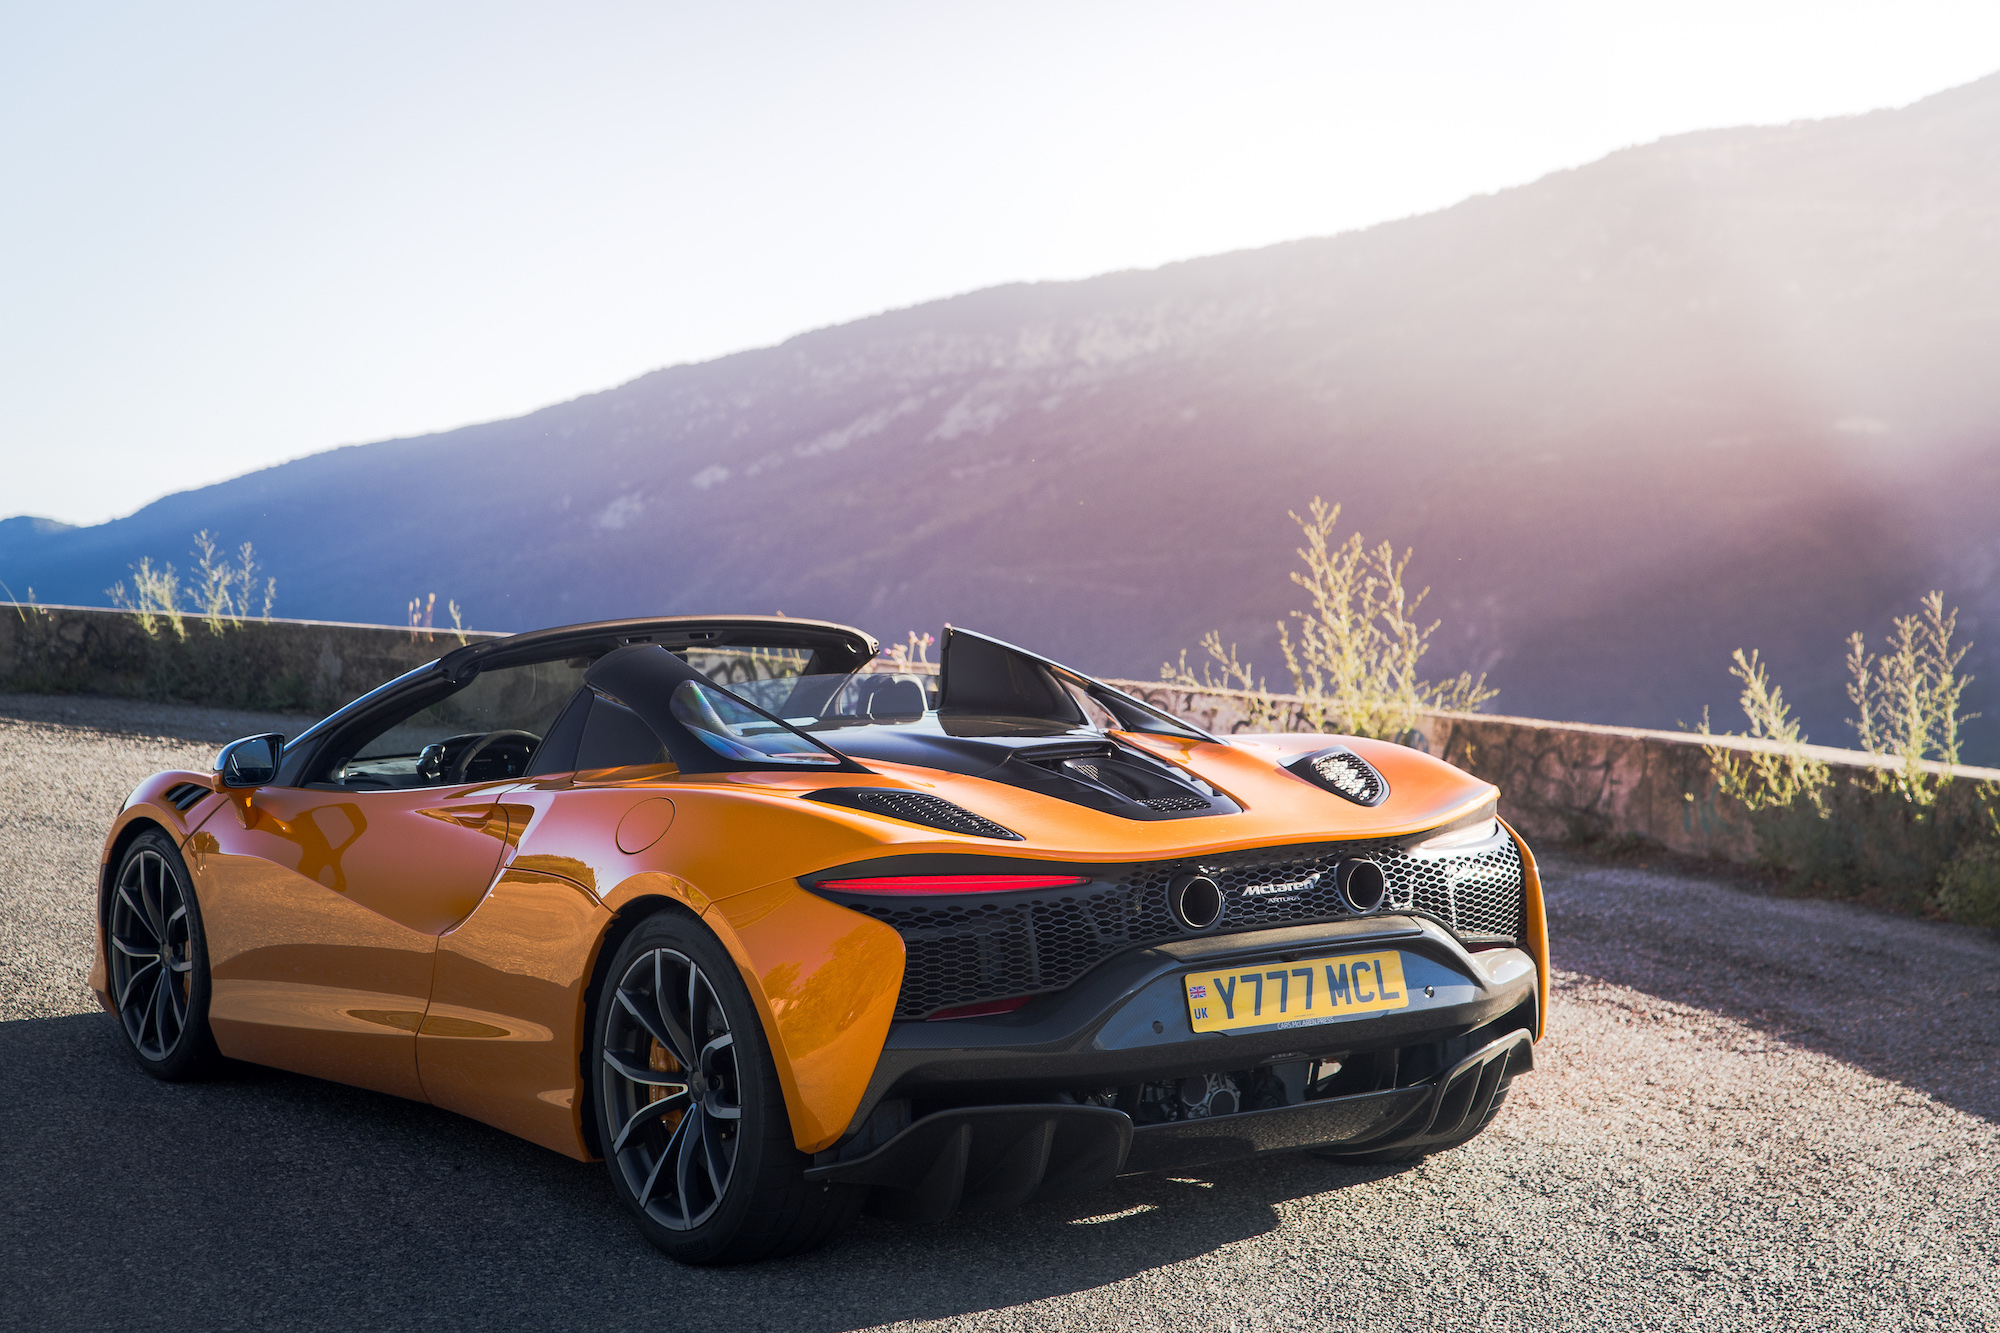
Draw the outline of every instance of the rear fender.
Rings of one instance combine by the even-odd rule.
[[[1521,857],[1524,885],[1523,946],[1534,960],[1537,970],[1537,995],[1535,1040],[1540,1041],[1546,1029],[1550,987],[1550,958],[1543,892],[1536,861],[1531,850],[1515,829],[1502,820],[1501,824],[1513,839]]]
[[[604,901],[619,913],[652,899],[679,904],[701,920],[731,955],[759,1013],[783,1091],[796,1145],[802,1152],[816,1152],[832,1144],[844,1133],[861,1101],[885,1041],[902,980],[904,957],[903,941],[892,928],[810,894],[789,879],[712,902],[682,879],[656,871],[632,876]]]

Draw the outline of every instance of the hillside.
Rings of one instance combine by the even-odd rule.
[[[2000,755],[2000,374],[2000,75],[1902,109],[1840,120],[1682,135],[1446,210],[1353,233],[1082,281],[1005,286],[813,332],[775,347],[667,370],[514,420],[332,451],[160,501],[123,520],[88,528],[0,524],[0,579],[49,601],[94,603],[140,554],[182,561],[194,528],[257,543],[287,615],[394,622],[413,593],[456,597],[479,627],[513,628],[638,612],[776,609],[855,622],[887,638],[952,619],[1107,674],[1152,676],[1161,660],[1216,626],[1278,675],[1272,623],[1292,605],[1290,509],[1324,494],[1369,536],[1411,545],[1443,630],[1434,666],[1488,669],[1507,713],[1659,726],[1734,713],[1728,651],[1761,645],[1822,743],[1846,742],[1839,658],[1848,630],[1879,634],[1928,587],[1945,587],[1978,644],[1968,759]]]

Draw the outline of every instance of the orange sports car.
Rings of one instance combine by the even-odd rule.
[[[1496,815],[1496,788],[1425,754],[1389,743],[1317,735],[1213,736],[1112,687],[995,639],[947,628],[937,675],[882,661],[872,637],[841,625],[773,617],[678,617],[589,624],[470,644],[384,685],[290,739],[258,735],[225,746],[212,773],[163,772],[137,787],[105,840],[93,987],[146,1071],[172,1081],[238,1058],[430,1102],[583,1160],[599,1158],[643,1233],[672,1257],[699,1264],[757,1259],[814,1245],[864,1205],[924,1220],[1256,1153],[1309,1149],[1350,1160],[1387,1161],[1462,1144],[1491,1121],[1542,1030],[1549,976],[1540,889],[1529,849]]]

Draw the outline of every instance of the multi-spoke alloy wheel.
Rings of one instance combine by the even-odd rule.
[[[200,1071],[212,1059],[213,1047],[206,1025],[206,964],[199,912],[186,877],[186,868],[169,839],[150,832],[133,841],[121,863],[111,894],[107,919],[107,958],[110,989],[121,1024],[143,1067],[165,1078],[183,1078]]]
[[[737,1161],[743,1112],[736,1046],[726,1013],[702,967],[679,951],[658,947],[633,960],[606,1001],[611,1005],[602,1052],[602,1087],[613,1137],[605,1149],[626,1181],[638,1208],[658,1224],[676,1232],[694,1229],[710,1219],[727,1194]]]
[[[111,979],[119,1014],[134,1046],[149,1060],[165,1060],[179,1044],[186,1026],[190,1003],[190,937],[185,892],[161,853],[146,847],[127,860],[116,887],[111,916]]]
[[[796,1144],[767,1034],[736,962],[706,926],[675,909],[662,909],[633,924],[606,965],[594,1005],[593,1119],[614,1187],[648,1240],[676,1259],[697,1265],[748,1262],[807,1249],[823,1241],[857,1210],[866,1192],[855,1186],[808,1183],[803,1175],[811,1160]]]

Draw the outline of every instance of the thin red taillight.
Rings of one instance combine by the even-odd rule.
[[[1088,883],[1086,877],[1068,875],[997,874],[993,875],[946,875],[875,877],[821,881],[816,887],[822,890],[868,894],[925,895],[987,893],[1071,887]]]

